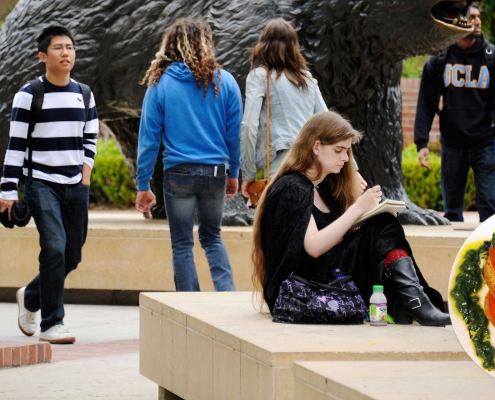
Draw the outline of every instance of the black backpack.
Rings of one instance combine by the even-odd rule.
[[[28,157],[28,176],[27,181],[32,182],[32,155],[31,136],[41,111],[44,98],[44,90],[42,81],[35,79],[28,82],[32,89],[33,96],[32,101],[30,115],[30,120],[28,130],[28,135],[27,140],[29,148]],[[88,120],[89,116],[89,105],[91,97],[91,90],[89,86],[81,83],[78,83],[82,92],[85,109],[85,124]]]
[[[438,99],[437,103],[439,107],[440,98],[442,94],[445,67],[447,63],[447,58],[450,47],[443,50],[438,54],[436,70],[439,78],[442,83],[441,89],[438,94]],[[490,79],[495,81],[495,54],[494,56],[495,49],[495,45],[489,43],[484,52],[485,61],[489,71]],[[493,108],[495,111],[495,96],[494,101]],[[441,113],[440,112],[439,108],[437,110],[437,114]]]

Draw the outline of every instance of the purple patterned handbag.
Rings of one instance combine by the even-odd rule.
[[[292,275],[281,283],[279,294],[273,310],[273,322],[285,323],[326,324],[362,324],[366,316],[366,307],[358,289],[353,282],[351,276],[341,277],[328,284],[322,284]]]

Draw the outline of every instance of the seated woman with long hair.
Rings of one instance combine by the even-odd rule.
[[[275,176],[260,199],[255,220],[253,256],[254,267],[253,280],[256,290],[261,293],[272,314],[282,282],[291,274],[321,283],[328,283],[334,280],[334,271],[340,269],[344,274],[351,275],[367,304],[374,284],[383,284],[390,309],[394,309],[395,323],[408,324],[414,319],[422,325],[439,326],[450,324],[450,316],[438,310],[443,308],[442,297],[437,291],[429,287],[414,260],[410,246],[405,237],[403,228],[393,214],[385,213],[371,218],[358,229],[351,229],[355,222],[364,214],[379,204],[382,193],[378,185],[360,195],[356,183],[357,175],[354,164],[348,161],[352,158],[352,145],[361,140],[361,135],[340,115],[331,111],[325,111],[314,115],[307,121]]]

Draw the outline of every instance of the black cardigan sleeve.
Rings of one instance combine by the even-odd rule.
[[[310,220],[314,194],[312,183],[301,174],[288,174],[276,181],[267,196],[261,220],[261,236],[262,246],[265,258],[264,297],[271,312],[278,294],[281,283],[298,267],[304,252],[304,237]]]
[[[418,151],[427,146],[429,139],[429,134],[435,114],[438,111],[440,95],[442,88],[440,84],[440,80],[437,69],[438,57],[430,57],[427,62],[423,70],[420,87],[417,105],[414,128],[414,140]]]

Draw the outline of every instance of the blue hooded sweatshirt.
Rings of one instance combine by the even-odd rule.
[[[240,165],[240,129],[242,118],[242,100],[239,87],[233,76],[226,71],[221,70],[222,85],[216,99],[211,82],[204,99],[204,86],[198,88],[195,77],[183,62],[175,62],[168,67],[157,84],[148,88],[143,103],[140,127],[137,166],[137,174],[138,190],[149,190],[154,168],[159,149],[161,139],[164,144],[163,162],[165,170],[179,164],[188,163],[214,165],[227,164],[231,178],[237,178]],[[218,79],[215,70],[215,80],[218,88]]]

